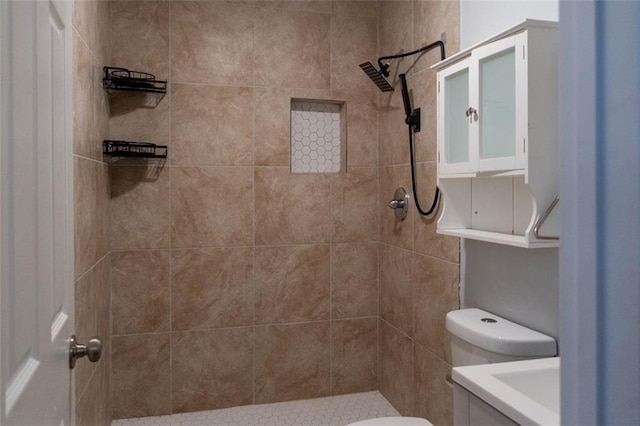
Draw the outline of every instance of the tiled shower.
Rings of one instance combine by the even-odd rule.
[[[356,65],[383,55],[418,47],[447,33],[447,54],[457,51],[458,2],[388,1],[77,1],[74,14],[76,226],[76,313],[79,338],[101,333],[109,357],[76,372],[78,424],[108,424],[111,418],[156,415],[378,390],[403,414],[426,417],[436,424],[451,423],[450,355],[443,314],[458,306],[458,240],[435,235],[435,223],[420,218],[412,208],[406,221],[398,223],[386,205],[397,185],[410,189],[408,145],[400,94],[381,95]],[[344,109],[346,147],[340,173],[291,173],[290,132],[292,99],[330,101]],[[415,106],[423,108],[423,131],[416,137],[420,197],[428,200],[435,184],[435,78],[428,66],[437,59],[427,54],[408,73]],[[154,108],[135,97],[108,98],[100,86],[104,64],[149,72],[169,81],[169,91]],[[104,162],[101,153],[102,139],[156,142],[168,146],[167,161]],[[97,305],[97,315],[83,308]]]

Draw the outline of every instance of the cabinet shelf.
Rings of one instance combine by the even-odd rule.
[[[165,145],[159,145],[152,143],[105,140],[103,143],[103,155],[111,157],[130,158],[163,159],[167,158],[168,147]]]
[[[165,95],[167,87],[167,81],[157,80],[155,75],[143,72],[129,70],[125,68],[111,67],[104,67],[103,87],[109,91],[131,91],[153,93]]]
[[[527,241],[525,236],[478,230],[474,229],[438,229],[437,233],[440,234],[483,241],[524,248],[547,248],[558,247],[558,241],[547,241],[533,242]]]

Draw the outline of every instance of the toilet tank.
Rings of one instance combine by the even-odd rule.
[[[485,364],[557,356],[557,345],[555,339],[551,337],[517,324],[493,314],[477,308],[472,308],[449,312],[446,317],[446,326],[451,335],[452,367],[468,365]]]

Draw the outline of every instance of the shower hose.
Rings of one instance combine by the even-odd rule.
[[[409,137],[410,162],[411,164],[411,174],[413,195],[415,202],[416,207],[419,213],[424,216],[429,216],[433,214],[436,208],[438,202],[439,196],[439,189],[436,184],[436,188],[433,201],[431,206],[428,211],[424,211],[422,208],[417,195],[416,184],[415,171],[414,148],[414,137],[413,126],[408,125]]]

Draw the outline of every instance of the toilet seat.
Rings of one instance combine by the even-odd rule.
[[[352,423],[346,426],[434,426],[430,422],[425,419],[421,418],[411,417],[383,417],[379,418],[369,419]]]

